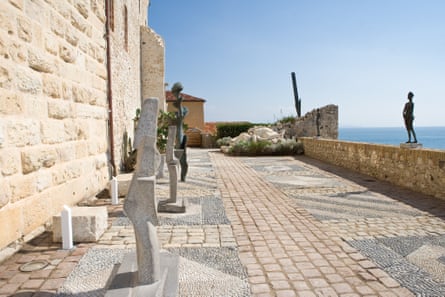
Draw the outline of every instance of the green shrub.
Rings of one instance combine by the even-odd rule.
[[[294,116],[286,116],[282,118],[277,121],[276,123],[280,123],[284,124],[289,123],[294,124],[296,119],[296,117]]]
[[[216,125],[217,129],[217,139],[223,138],[226,137],[236,137],[240,135],[241,133],[246,132],[252,127],[254,126],[254,124],[247,122],[233,122],[231,123],[220,123]]]
[[[302,143],[292,139],[284,139],[276,143],[272,143],[271,141],[264,140],[253,142],[255,141],[241,141],[231,146],[229,150],[229,154],[240,156],[250,156],[273,155],[296,155],[303,154],[304,150]]]
[[[225,146],[229,146],[232,139],[231,137],[225,137],[218,139],[216,142],[216,146],[218,147]]]

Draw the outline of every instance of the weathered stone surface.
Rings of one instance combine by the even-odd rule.
[[[27,70],[27,69],[20,68],[16,70],[15,78],[16,77],[19,90],[24,92],[33,94],[37,94],[41,93],[42,89],[42,84],[41,77],[38,75]]]
[[[0,87],[3,88],[8,89],[11,87],[12,83],[12,79],[11,74],[9,70],[1,66],[0,67]]]
[[[64,122],[61,120],[49,119],[41,122],[41,127],[40,131],[41,131],[42,142],[46,144],[51,144],[60,143],[65,141],[65,129]]]
[[[14,213],[17,208],[22,215],[25,203],[28,220],[12,221],[14,232],[0,230],[0,238],[14,236],[8,243],[21,237],[34,227],[41,225],[50,219],[54,209],[39,210],[41,200],[49,207],[56,208],[62,204],[74,204],[90,195],[95,195],[106,187],[109,176],[107,153],[114,149],[116,163],[120,161],[121,141],[119,136],[125,129],[132,130],[134,111],[141,106],[140,63],[140,24],[145,26],[148,12],[142,6],[147,5],[148,1],[128,1],[124,3],[120,0],[115,3],[115,21],[114,36],[124,36],[123,9],[125,3],[128,14],[128,52],[124,45],[124,38],[111,38],[111,66],[114,118],[115,146],[109,149],[107,124],[109,119],[107,96],[107,42],[105,34],[105,2],[101,0],[83,0],[69,1],[47,0],[30,1],[18,0],[0,0],[0,135],[2,190],[0,206],[7,203],[0,211]],[[43,147],[57,149],[56,163],[47,162],[29,156],[25,157],[26,169],[23,175],[21,153],[33,149],[39,150]],[[73,97],[73,87],[83,87],[82,93]],[[4,247],[1,239],[0,250]],[[15,151],[15,155],[10,155],[10,151]]]
[[[89,1],[85,0],[78,0],[80,1],[76,1],[74,5],[75,7],[82,16],[86,19],[88,18],[89,12],[89,8],[90,4]]]
[[[2,191],[0,191],[0,209],[7,204],[8,204],[11,198],[11,190],[9,184],[7,180],[3,178],[0,178],[0,189],[1,187]]]
[[[28,49],[28,61],[29,67],[37,71],[42,72],[49,73],[53,73],[55,69],[55,61],[51,60],[41,52],[37,50],[30,49],[29,51]]]
[[[0,89],[0,114],[10,115],[17,114],[21,114],[23,111],[23,98],[24,97],[19,94],[2,89]]]
[[[54,33],[58,36],[63,38],[66,30],[66,24],[64,20],[55,12],[54,11],[51,15],[51,23],[50,21],[52,32]]]
[[[23,2],[25,0],[9,0],[10,3],[19,9],[23,9],[23,5],[24,7]]]
[[[12,200],[13,203],[21,200],[24,198],[29,197],[37,193],[36,179],[36,175],[34,174],[31,174],[27,175],[21,175],[12,179],[10,179],[10,187],[12,196],[11,202]]]
[[[73,239],[74,242],[93,242],[97,241],[107,228],[107,223],[108,215],[106,207],[74,207],[71,209],[72,213]],[[61,221],[61,217],[59,213],[58,215],[53,216],[53,242],[62,242]]]
[[[52,167],[55,163],[57,159],[57,154],[55,148],[44,147],[42,148],[32,148],[24,150],[21,154],[21,160],[23,173],[26,174],[37,170],[43,167],[47,168]]]
[[[32,40],[32,26],[31,22],[27,19],[22,17],[19,17],[18,20],[18,28],[17,33],[19,37],[23,40],[27,42],[31,42]]]
[[[65,35],[65,39],[73,46],[77,46],[79,41],[79,37],[77,33],[79,33],[73,28],[67,28]]]
[[[18,173],[21,169],[20,153],[18,150],[12,149],[3,149],[1,150],[0,151],[0,163],[1,173],[5,176],[12,175]]]
[[[79,164],[72,162],[73,163],[68,163],[58,166],[57,166],[56,170],[53,171],[52,175],[52,179],[54,184],[57,185],[61,184],[73,179],[80,177],[82,173],[82,166]]]
[[[13,144],[20,147],[27,145],[34,145],[40,143],[40,129],[39,122],[29,119],[28,120],[16,121],[13,123],[11,122],[7,124],[7,130],[6,134],[7,134],[8,143]]]
[[[46,34],[44,38],[45,50],[49,53],[53,55],[57,55],[58,53],[58,49],[59,47],[57,39],[53,38],[53,36],[49,34]]]
[[[158,222],[156,207],[157,202],[155,195],[155,175],[157,167],[156,160],[157,153],[156,145],[158,99],[145,99],[142,105],[140,118],[136,132],[134,143],[134,147],[138,150],[136,167],[124,205],[124,210],[133,224],[136,238],[136,248],[138,263],[138,284],[142,285],[147,284],[151,284],[161,279],[159,248],[155,226],[159,223]]]
[[[62,119],[70,117],[72,114],[72,106],[71,102],[67,101],[55,100],[50,100],[52,101],[48,101],[48,114],[51,118],[58,119]]]
[[[56,76],[50,75],[44,75],[43,78],[43,92],[50,97],[55,98],[60,98],[62,93],[61,87],[61,83],[60,79]]]
[[[76,62],[77,54],[75,49],[70,46],[66,44],[60,44],[59,47],[59,54],[62,59],[67,63],[72,63]]]
[[[21,43],[15,41],[11,41],[11,42],[8,48],[9,53],[9,57],[11,57],[14,62],[19,63],[23,63],[26,61],[27,57],[27,51],[25,46]]]

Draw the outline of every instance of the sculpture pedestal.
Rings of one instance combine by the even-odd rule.
[[[132,252],[125,255],[124,258],[112,280],[107,290],[105,297],[170,297],[177,296],[178,290],[178,271],[179,257],[163,250],[161,253],[160,251],[161,269],[161,279],[149,285],[138,284],[137,273],[138,269],[137,264],[137,257],[135,252]]]
[[[418,149],[423,148],[423,145],[420,143],[400,143],[400,148],[411,149]]]

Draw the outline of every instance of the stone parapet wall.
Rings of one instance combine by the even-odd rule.
[[[304,143],[305,155],[322,161],[350,169],[409,189],[415,191],[434,196],[438,198],[445,199],[445,151],[441,150],[421,149],[408,149],[395,146],[333,140],[316,138],[303,137],[299,139]]]

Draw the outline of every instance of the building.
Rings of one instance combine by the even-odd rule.
[[[95,195],[106,187],[112,175],[119,174],[123,152],[123,136],[126,131],[132,139],[134,134],[133,120],[143,98],[159,97],[161,109],[165,105],[164,88],[164,45],[162,39],[147,26],[149,0],[97,0],[57,1],[0,0],[0,190],[0,220],[2,224],[0,240],[0,252],[17,249],[22,242],[43,231],[46,224],[50,224],[53,215],[59,213],[64,205],[73,205],[84,199]]]
[[[181,92],[183,98],[182,105],[188,109],[188,114],[184,119],[184,123],[191,129],[198,129],[202,131],[206,130],[205,129],[204,110],[204,104],[206,100],[201,98],[195,97]],[[176,112],[177,110],[173,104],[176,100],[175,96],[170,91],[166,91],[165,94],[167,105],[167,111],[172,112]]]

